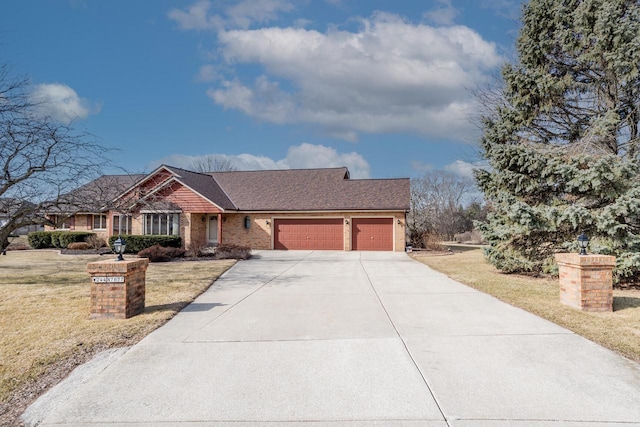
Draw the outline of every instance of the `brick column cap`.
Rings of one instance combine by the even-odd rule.
[[[557,264],[573,265],[581,267],[613,267],[616,263],[616,257],[612,256],[595,254],[583,255],[576,253],[556,253],[555,257]]]
[[[146,270],[149,263],[149,258],[137,258],[135,259],[125,259],[124,261],[110,260],[91,262],[87,264],[87,272],[91,274],[98,273],[123,273],[123,274],[131,272],[135,270]]]

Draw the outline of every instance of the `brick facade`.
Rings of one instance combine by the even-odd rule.
[[[556,254],[556,260],[559,266],[560,298],[562,303],[584,311],[595,312],[608,312],[613,311],[613,300],[612,271],[616,261],[616,257],[601,255],[581,255],[573,253]]]
[[[405,249],[405,212],[377,212],[373,213],[353,212],[334,212],[320,213],[315,212],[311,213],[255,213],[227,214],[223,215],[222,234],[222,242],[250,247],[257,250],[266,250],[273,249],[273,231],[274,219],[289,218],[339,218],[350,222],[344,225],[344,250],[348,251],[352,249],[351,235],[352,231],[351,226],[353,218],[371,218],[378,217],[393,218],[394,234],[394,250],[402,253]],[[244,224],[244,219],[247,215],[250,219],[250,229],[245,229]]]
[[[87,270],[91,277],[91,298],[90,319],[127,319],[143,312],[145,307],[145,278],[149,260],[144,258],[119,261],[114,260],[94,262],[87,264]],[[104,281],[110,277],[116,282]]]

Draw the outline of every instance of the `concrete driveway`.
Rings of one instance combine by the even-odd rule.
[[[24,416],[30,424],[73,426],[153,425],[174,426],[400,426],[453,427],[640,426],[640,366],[553,324],[459,284],[400,253],[298,251],[294,252],[265,251],[227,271],[211,288],[175,318],[130,349],[105,354],[77,370],[71,377],[34,404]]]

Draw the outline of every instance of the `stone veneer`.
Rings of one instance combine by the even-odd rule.
[[[143,312],[145,307],[145,282],[146,272],[149,262],[148,258],[138,258],[121,261],[113,260],[88,263],[87,270],[92,277],[91,286],[91,298],[90,319],[127,319]],[[118,280],[122,277],[122,281],[106,282],[104,280]]]
[[[558,253],[555,257],[559,267],[560,293],[560,299],[562,303],[584,311],[593,312],[608,312],[613,311],[613,300],[612,271],[616,261],[616,257],[601,255],[581,255],[574,253]]]

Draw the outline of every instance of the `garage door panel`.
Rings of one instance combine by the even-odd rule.
[[[276,219],[274,222],[274,249],[305,250],[344,250],[344,227],[342,219]]]
[[[378,251],[393,251],[393,218],[355,218],[353,222],[352,234],[353,250]]]

